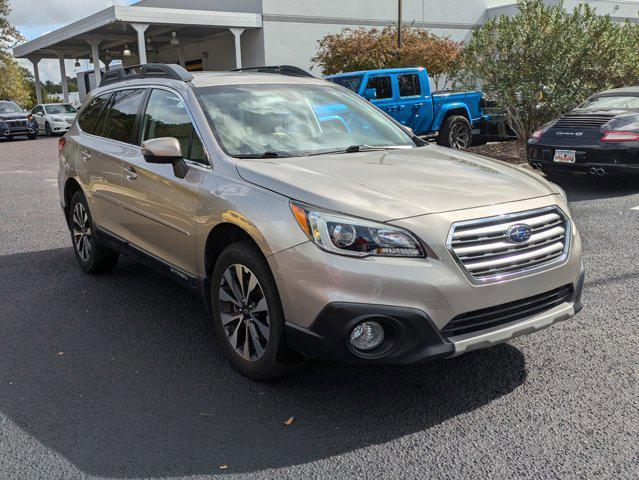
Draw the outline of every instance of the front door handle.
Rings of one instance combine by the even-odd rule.
[[[133,167],[130,166],[125,169],[127,180],[132,181],[137,179],[138,177],[138,175],[136,171]]]

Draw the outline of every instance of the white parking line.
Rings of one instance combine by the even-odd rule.
[[[639,206],[634,206],[636,207],[631,207],[631,210],[639,211]]]

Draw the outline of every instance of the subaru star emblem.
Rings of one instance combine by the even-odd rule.
[[[532,230],[530,226],[525,224],[519,224],[510,226],[506,232],[506,236],[512,243],[525,243],[531,238],[532,234]]]

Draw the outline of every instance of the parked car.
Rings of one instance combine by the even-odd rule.
[[[369,100],[403,125],[412,129],[417,136],[436,136],[438,145],[461,149],[488,142],[488,134],[486,130],[488,117],[484,115],[482,93],[478,91],[461,92],[453,91],[431,92],[429,75],[425,67],[389,69],[352,72],[328,76],[327,79],[352,91]]]
[[[17,136],[26,136],[30,141],[36,138],[38,130],[37,123],[31,114],[23,110],[16,102],[9,100],[0,100],[0,136],[8,139],[12,139]]]
[[[611,173],[639,172],[639,87],[624,88],[609,90],[593,95],[577,108],[538,129],[528,142],[527,151],[528,161],[532,166],[550,174],[557,172],[578,172],[601,176]]]
[[[76,108],[69,104],[61,103],[53,103],[51,104],[41,104],[34,107],[31,112],[34,116],[38,124],[39,130],[45,132],[47,136],[62,135],[69,130],[78,112]]]
[[[583,273],[580,237],[561,189],[526,169],[425,143],[358,95],[321,79],[257,73],[188,73],[181,67],[155,64],[105,73],[100,87],[91,93],[70,131],[59,142],[59,193],[77,261],[84,272],[97,273],[114,268],[121,252],[134,256],[190,288],[200,291],[210,314],[219,345],[239,372],[261,381],[275,378],[306,357],[358,363],[411,363],[437,357],[451,357],[538,330],[567,319],[580,310]],[[339,118],[348,128],[336,128],[334,115],[317,114],[340,104]]]

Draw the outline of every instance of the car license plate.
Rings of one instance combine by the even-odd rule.
[[[576,159],[576,152],[573,150],[556,150],[554,156],[554,161],[560,163],[575,163]]]

